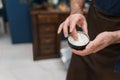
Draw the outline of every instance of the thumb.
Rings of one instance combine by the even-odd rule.
[[[90,41],[88,45],[87,45],[85,49],[92,49],[94,44],[93,45],[93,41]]]

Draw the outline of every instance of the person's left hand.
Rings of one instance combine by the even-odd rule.
[[[99,51],[111,44],[113,44],[115,42],[115,38],[113,34],[115,33],[113,32],[104,32],[100,33],[93,41],[90,41],[90,42],[86,47],[84,50],[79,50],[71,49],[73,53],[77,54],[78,55],[84,56],[87,55],[98,52]]]

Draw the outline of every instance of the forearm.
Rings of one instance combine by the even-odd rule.
[[[78,13],[83,14],[83,7],[85,0],[70,0],[71,13],[71,14]]]
[[[115,43],[120,43],[120,30],[114,32],[115,37],[114,40],[115,38]]]

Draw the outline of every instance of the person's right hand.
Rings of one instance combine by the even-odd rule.
[[[66,18],[66,20],[62,23],[60,25],[58,29],[58,34],[61,33],[62,29],[63,30],[64,36],[67,37],[68,37],[68,28],[71,30],[69,30],[75,40],[77,40],[78,36],[77,38],[76,24],[77,26],[78,24],[79,28],[80,26],[84,33],[85,31],[86,35],[88,32],[87,27],[87,23],[85,17],[84,18],[83,14],[81,14],[75,13],[77,14],[72,14]]]

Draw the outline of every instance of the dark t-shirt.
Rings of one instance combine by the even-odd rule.
[[[116,16],[120,16],[120,0],[96,0],[95,3],[95,5],[94,6],[98,9],[109,15]]]

